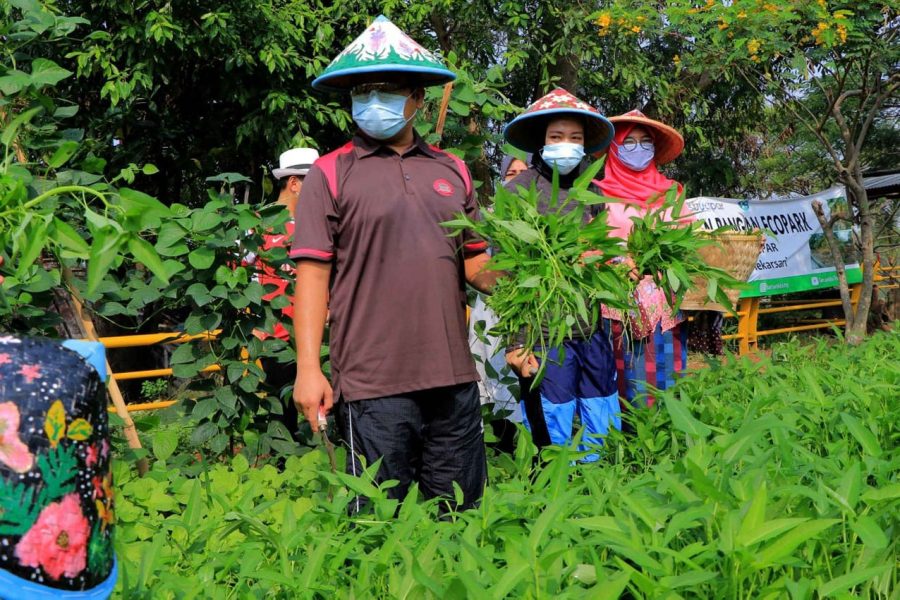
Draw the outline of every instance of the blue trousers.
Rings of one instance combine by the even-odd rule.
[[[525,425],[532,434],[535,444],[540,447],[548,445],[565,445],[571,442],[574,418],[577,413],[584,429],[583,442],[579,449],[588,450],[589,446],[602,444],[603,437],[608,433],[610,426],[621,429],[621,423],[614,357],[609,339],[601,331],[584,340],[569,340],[563,343],[562,353],[558,348],[550,349],[542,359],[547,363],[544,377],[536,389],[531,389],[532,379],[520,380]],[[584,459],[589,462],[597,460],[599,455],[591,454]]]

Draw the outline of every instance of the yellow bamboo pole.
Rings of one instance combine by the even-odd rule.
[[[194,335],[189,335],[178,332],[169,332],[153,334],[143,334],[120,336],[102,337],[98,340],[108,349],[148,346],[164,343],[183,343],[196,340],[211,340],[216,338],[221,333],[221,329]]]
[[[129,412],[146,411],[158,410],[167,408],[177,403],[177,400],[168,400],[164,401],[160,401],[147,403],[130,404],[126,406]],[[113,405],[107,408],[109,412],[116,412],[116,409]]]
[[[165,377],[173,375],[173,370],[170,368],[159,369],[139,371],[133,371],[117,373],[113,373],[112,376],[116,381]],[[221,365],[215,364],[204,368],[200,371],[201,373],[221,371]]]
[[[825,301],[802,304],[789,305],[769,308],[759,309],[759,314],[772,314],[786,312],[791,312],[838,306],[842,304],[840,300],[835,300],[833,301]]]
[[[800,325],[774,329],[770,330],[764,330],[757,332],[757,336],[766,336],[786,333],[806,331],[817,329],[822,329],[845,325],[846,321],[842,319],[838,319],[822,323],[806,325]]]
[[[850,299],[851,305],[855,306],[859,302],[862,290],[862,284],[853,284],[850,290],[851,294],[850,295]]]
[[[739,315],[741,314],[738,327],[739,350],[739,354],[743,356],[747,355],[756,350],[757,338],[757,326],[759,306],[759,298],[747,298],[740,301]]]

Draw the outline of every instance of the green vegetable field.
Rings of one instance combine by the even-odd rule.
[[[114,584],[113,597],[125,599],[680,599],[900,599],[900,342],[898,312],[900,160],[900,1],[695,0],[578,2],[431,0],[144,2],[1,0],[0,25],[0,345],[35,337],[104,339],[116,412],[105,421],[106,398],[92,404],[89,424],[39,371],[59,361],[13,363],[4,349],[0,365],[33,390],[0,381],[0,490],[0,563],[0,599],[36,597],[9,586],[101,597]],[[291,336],[269,336],[292,322],[284,310],[310,286],[295,285],[287,207],[308,208],[309,190],[327,206],[320,174],[303,194],[293,189],[317,165],[281,161],[291,148],[333,153],[364,128],[359,107],[382,92],[382,134],[403,119],[403,136],[380,138],[379,161],[404,136],[441,149],[466,163],[447,180],[408,161],[402,185],[439,203],[447,234],[476,233],[493,251],[490,266],[504,273],[485,305],[501,320],[487,332],[543,353],[577,334],[595,331],[605,306],[635,315],[635,283],[649,274],[675,309],[696,289],[724,305],[739,282],[699,256],[721,231],[678,219],[684,199],[737,201],[737,207],[783,198],[813,198],[840,185],[843,198],[816,216],[823,231],[808,238],[810,293],[745,298],[742,320],[723,331],[748,356],[711,359],[656,396],[655,408],[627,412],[591,464],[581,463],[578,444],[539,451],[523,428],[510,455],[488,447],[488,484],[477,509],[445,514],[415,491],[400,501],[387,497],[392,482],[374,485],[375,463],[359,478],[342,472],[347,450],[338,444],[333,465],[321,436],[290,412],[297,353]],[[652,168],[678,185],[634,223],[628,241],[617,240],[596,185],[606,168],[593,148],[561,201],[558,175],[545,214],[536,188],[504,189],[505,127],[557,87],[611,119],[637,109],[683,136],[683,153]],[[430,86],[439,80],[367,81],[338,95],[311,86],[381,13],[455,75],[452,86]],[[332,377],[348,377],[340,356],[349,345],[364,359],[403,356],[380,372],[400,378],[407,358],[453,365],[452,379],[465,382],[461,280],[436,304],[460,335],[415,347],[407,343],[426,327],[388,328],[398,353],[341,337],[339,301],[330,307],[339,324],[309,346],[303,371]],[[417,279],[427,270],[418,262],[402,284],[370,296],[397,301],[382,324],[398,324],[445,289]],[[387,265],[430,254],[394,251],[393,239],[416,240],[414,229],[384,213],[385,252],[347,253]],[[311,249],[298,260],[347,264],[335,253]],[[338,242],[352,238],[332,196]],[[429,85],[394,107],[403,85]],[[857,262],[865,276],[853,285],[842,268]],[[375,398],[379,393],[350,393],[335,384],[338,399]],[[376,305],[360,293],[349,313],[369,327],[355,307]],[[126,442],[128,407],[141,434]],[[388,201],[389,184],[359,187]],[[461,349],[452,362],[431,348]],[[348,510],[361,495],[371,499],[361,512]],[[821,300],[825,282],[841,300]],[[467,216],[454,216],[464,189]],[[118,571],[111,573],[110,538],[114,543]],[[780,309],[806,305],[801,317]],[[775,329],[756,328],[760,313]],[[298,231],[316,223],[297,216]],[[770,234],[766,246],[789,245]]]
[[[730,359],[692,374],[662,396],[661,408],[631,415],[634,433],[611,436],[602,462],[581,466],[565,448],[547,456],[544,468],[535,470],[535,449],[521,433],[515,455],[490,457],[490,483],[479,509],[437,520],[435,504],[420,502],[413,493],[399,505],[362,480],[330,472],[324,450],[317,448],[287,460],[282,471],[264,461],[252,467],[242,453],[228,463],[200,464],[191,454],[173,455],[164,429],[153,449],[159,459],[146,479],[137,479],[129,463],[117,463],[117,549],[122,573],[117,593],[123,598],[356,598],[379,597],[424,598],[898,598],[898,528],[900,524],[900,456],[896,423],[900,420],[900,337],[881,333],[856,348],[826,342],[776,344],[769,360]],[[349,519],[345,512],[356,491],[375,497],[370,511]]]

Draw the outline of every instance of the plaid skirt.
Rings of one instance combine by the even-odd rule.
[[[611,337],[614,358],[616,365],[619,394],[625,407],[640,402],[647,406],[653,406],[655,402],[654,389],[664,390],[674,385],[677,376],[687,368],[687,330],[686,323],[682,323],[664,332],[658,323],[651,334],[641,339],[633,339],[619,321],[603,320],[604,328]]]

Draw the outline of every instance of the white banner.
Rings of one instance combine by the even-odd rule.
[[[781,294],[820,288],[836,287],[837,282],[832,255],[812,207],[813,201],[821,201],[828,216],[834,211],[850,215],[844,187],[834,187],[810,196],[782,200],[756,201],[701,197],[685,200],[685,210],[693,214],[707,231],[728,225],[739,231],[764,230],[767,242],[749,279],[751,288],[742,292],[741,297]],[[852,283],[862,280],[853,242],[852,222],[842,220],[835,224],[835,234],[841,244],[842,255],[847,263],[848,280]]]

